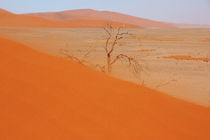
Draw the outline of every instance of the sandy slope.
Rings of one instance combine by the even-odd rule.
[[[37,17],[30,16],[26,16],[11,14],[4,14],[0,15],[0,21],[1,19],[0,26],[11,27],[44,27],[42,28],[47,27],[59,27],[59,24],[56,22],[44,19]],[[60,27],[64,27],[62,26],[64,25],[60,26]]]
[[[63,21],[55,21],[39,17],[24,15],[19,15],[10,13],[4,10],[1,10],[0,8],[0,26],[5,27],[26,27],[53,28],[98,28],[107,27],[105,26],[109,23],[112,23],[114,27],[136,28],[142,28],[142,27],[135,25],[108,20],[104,19],[78,19]]]
[[[64,60],[64,59],[46,55],[32,50],[21,44],[1,38],[0,41],[0,94],[0,139],[5,140],[67,140],[71,139],[76,140],[141,140],[210,140],[210,109],[202,107],[196,105],[172,98],[161,93],[123,81],[117,80],[74,63]]]
[[[98,11],[90,9],[81,9],[77,10],[70,10],[58,12],[53,12],[39,13],[25,14],[28,15],[36,16],[40,17],[45,18],[52,20],[64,20],[62,21],[73,19],[96,19],[105,20],[109,20],[117,22],[125,23],[126,24],[130,24],[146,28],[177,28],[174,25],[162,22],[155,21],[137,17],[119,13],[115,12],[105,11]]]
[[[0,8],[0,14],[12,14],[12,13],[6,10]]]

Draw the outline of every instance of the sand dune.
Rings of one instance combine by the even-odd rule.
[[[92,19],[97,20],[95,19],[105,20],[109,20],[117,22],[125,23],[126,24],[130,24],[146,28],[176,28],[176,26],[167,23],[150,20],[132,16],[115,12],[103,11],[98,11],[90,9],[83,9],[79,10],[70,10],[59,12],[55,12],[39,13],[25,14],[28,15],[36,16],[40,17],[45,18],[52,20],[60,20],[85,19]]]
[[[52,20],[60,20],[58,21],[62,20],[60,21],[66,20],[79,19],[92,15],[93,15],[99,12],[99,11],[94,10],[90,9],[84,9],[80,10],[70,10],[58,12],[49,12],[37,13],[33,13],[23,14],[26,15],[36,16]]]
[[[164,29],[185,28],[209,28],[210,26],[208,25],[202,25],[186,24],[182,24],[168,23],[151,20],[133,16],[128,15],[115,12],[105,11],[100,11],[89,9],[80,9],[76,10],[69,10],[58,12],[51,12],[35,13],[31,13],[21,14],[18,16],[22,21],[21,15],[24,15],[25,17],[30,16],[30,20],[31,16],[36,17],[41,17],[41,19],[34,19],[31,21],[35,20],[35,22],[32,26],[31,23],[26,22],[29,27],[57,27],[61,27],[92,28],[101,28],[105,24],[109,23],[113,23],[116,27],[122,26],[128,28],[159,28]],[[7,20],[4,17],[1,21],[6,20],[2,23],[0,25],[1,27],[4,22],[4,27],[6,23],[10,26],[12,21],[17,22],[20,24],[16,24],[22,27],[26,24],[22,25],[24,22],[20,23],[19,23],[21,21],[15,20],[16,18],[17,20],[17,14],[16,17],[13,21],[10,18],[10,22],[6,22]],[[12,14],[12,13],[3,9],[0,9],[0,15],[5,14]],[[49,22],[47,26],[45,23],[50,21],[54,21],[54,23],[50,23],[50,24],[54,24],[49,26],[49,24]],[[72,24],[74,23],[78,21],[78,19],[80,24]],[[58,21],[62,21],[63,22],[59,22],[59,25],[55,25]],[[87,25],[83,26],[88,21]],[[1,16],[0,19],[2,18]],[[42,23],[43,25],[40,24]]]
[[[89,139],[94,140],[173,140],[210,140],[210,109],[179,100],[147,88],[112,78],[87,68],[75,63],[64,60],[64,59],[46,55],[35,51],[21,44],[1,38],[0,41],[0,87],[0,133],[1,131],[0,139],[5,140],[67,140],[71,139],[76,140],[85,140]]]
[[[42,28],[47,27],[64,27],[62,24],[62,26],[57,23],[58,22],[51,21],[37,17],[30,16],[26,16],[11,14],[2,14],[4,15],[0,15],[0,21],[1,19],[0,26],[7,27],[44,27]]]
[[[0,8],[0,15],[3,14],[12,14],[12,13],[6,10]]]
[[[110,24],[111,23],[114,28],[119,28],[117,27],[126,28],[136,28],[140,29],[143,28],[143,27],[130,24],[123,23],[109,20],[95,19],[74,19],[72,20],[64,21],[63,24],[64,25],[68,26],[66,27],[77,28],[103,28],[107,26],[107,24]]]
[[[63,21],[55,21],[39,17],[24,15],[19,15],[10,13],[4,10],[0,10],[0,17],[1,23],[0,21],[0,26],[7,27],[30,27],[49,28],[100,28],[105,27],[108,23],[112,23],[113,25],[113,27],[117,27],[136,28],[142,28],[142,27],[134,25],[108,20],[90,19],[91,20],[85,19],[78,19]]]

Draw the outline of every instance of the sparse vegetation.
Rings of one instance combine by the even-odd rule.
[[[107,71],[109,74],[112,70],[112,65],[113,65],[119,60],[128,62],[130,68],[131,66],[136,74],[137,73],[138,73],[140,69],[140,66],[137,60],[136,59],[125,54],[119,54],[114,57],[113,58],[113,53],[117,47],[121,47],[119,46],[118,45],[120,40],[122,40],[128,36],[131,35],[127,32],[122,31],[122,28],[113,28],[111,24],[108,24],[106,28],[104,28],[104,29],[108,36],[106,39],[106,41],[104,49],[106,54],[107,64]]]
[[[119,47],[123,47],[122,43],[120,41],[131,35],[127,32],[123,31],[123,28],[112,28],[114,27],[110,24],[107,24],[107,27],[103,28],[107,35],[107,37],[105,40],[104,50],[106,55],[106,64],[102,65],[100,64],[96,64],[94,65],[87,61],[86,57],[90,54],[91,50],[87,50],[85,54],[80,58],[73,55],[67,50],[63,49],[61,51],[65,56],[67,58],[82,65],[89,65],[105,73],[110,73],[112,72],[112,68],[115,63],[119,61],[124,62],[126,62],[131,69],[132,67],[132,69],[135,74],[139,73],[141,69],[141,65],[139,63],[136,58],[128,56],[128,55],[122,53],[120,54],[114,55],[115,50]]]

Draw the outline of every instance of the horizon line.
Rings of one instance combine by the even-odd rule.
[[[148,18],[146,18],[138,16],[132,15],[127,13],[117,12],[119,11],[103,10],[97,10],[92,8],[88,8],[68,9],[59,10],[51,11],[44,11],[46,10],[37,12],[33,11],[35,12],[25,12],[17,13],[7,9],[3,8],[0,7],[0,9],[4,10],[11,13],[18,15],[30,14],[43,13],[54,13],[61,12],[79,10],[89,10],[103,12],[112,12],[125,15],[130,16],[131,16],[144,19],[150,20],[154,21],[167,23],[169,24],[173,24],[188,25],[203,25],[210,26],[210,24],[206,23],[205,24],[189,23],[182,23],[172,22],[157,20],[152,19]]]

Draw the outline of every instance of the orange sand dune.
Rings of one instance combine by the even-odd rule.
[[[25,15],[36,16],[44,18],[51,20],[56,20],[61,21],[59,20],[63,21],[67,20],[78,19],[78,18],[80,19],[84,17],[90,16],[90,15],[98,13],[99,11],[94,10],[90,9],[83,9],[79,10],[69,10],[58,12],[49,12],[37,13],[33,13],[23,14]]]
[[[63,24],[64,25],[68,26],[66,27],[77,28],[103,28],[107,26],[107,24],[110,24],[111,23],[114,28],[120,27],[123,28],[143,28],[143,27],[130,24],[126,24],[119,22],[112,21],[108,20],[94,19],[73,19],[75,20],[64,21]]]
[[[12,14],[12,13],[6,10],[0,8],[0,15],[3,14]]]
[[[0,14],[0,18],[1,22],[0,21],[0,26],[11,27],[11,26],[14,27],[59,27],[59,26],[58,22],[48,20],[37,17],[29,16],[18,15],[12,14]]]
[[[50,28],[98,28],[107,27],[105,26],[109,23],[113,23],[113,27],[117,27],[136,28],[142,28],[142,27],[134,25],[123,23],[113,21],[109,20],[105,20],[93,19],[89,20],[85,19],[79,19],[64,21],[54,21],[38,17],[32,16],[23,15],[9,14],[5,14],[5,12],[1,12],[4,14],[0,14],[0,26],[9,27],[31,27]]]
[[[98,11],[90,9],[80,9],[78,10],[69,10],[58,12],[51,12],[37,13],[25,14],[27,15],[36,16],[49,19],[52,20],[59,20],[66,21],[64,20],[83,19],[88,19],[88,20],[92,19],[109,20],[126,24],[130,24],[146,28],[177,28],[174,25],[162,22],[155,21],[137,17],[119,13],[115,12],[103,11]]]
[[[64,59],[46,55],[35,51],[21,44],[1,38],[0,41],[0,105],[0,139],[3,140],[210,140],[210,109],[179,100],[147,88],[112,78],[87,68],[75,63],[64,60]]]

